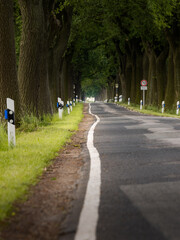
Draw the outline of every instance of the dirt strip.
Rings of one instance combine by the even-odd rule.
[[[86,143],[87,135],[88,131],[94,120],[92,116],[88,114],[88,104],[84,104],[84,116],[83,121],[80,123],[78,132],[72,137],[72,141],[65,146],[63,150],[60,151],[58,156],[53,161],[52,165],[45,170],[37,185],[31,188],[26,202],[15,204],[15,209],[17,209],[15,216],[5,220],[5,222],[1,223],[2,229],[0,235],[0,239],[7,240],[57,240],[61,232],[61,226],[69,211],[70,211],[74,193],[78,185],[78,183],[84,163],[81,153]]]

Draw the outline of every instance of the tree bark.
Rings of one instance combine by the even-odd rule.
[[[131,87],[132,71],[132,61],[129,55],[130,54],[127,54],[127,58],[126,65],[125,74],[127,82],[126,87],[126,97],[129,98],[131,94],[130,95],[131,91]]]
[[[147,101],[149,105],[156,105],[157,103],[158,96],[157,95],[157,86],[156,69],[156,58],[155,54],[153,50],[150,46],[147,46],[146,48],[146,52],[149,60],[148,83]]]
[[[13,1],[11,0],[0,0],[0,111],[1,115],[3,114],[5,109],[6,109],[6,98],[10,98],[14,100],[15,102],[15,108],[16,120],[18,121],[20,117],[20,107],[19,94],[17,78],[16,63],[15,47],[14,30],[13,7]]]
[[[127,97],[127,82],[125,77],[125,73],[121,72],[119,68],[119,77],[121,85],[121,92],[123,97],[123,101],[125,99],[126,101]]]
[[[69,6],[63,11],[62,15],[62,19],[59,20],[54,17],[51,21],[51,27],[52,31],[55,31],[54,35],[52,34],[53,35],[49,41],[52,42],[56,39],[56,43],[49,51],[49,78],[51,95],[53,106],[54,106],[57,100],[57,97],[63,97],[61,93],[60,85],[61,85],[60,81],[61,81],[60,75],[61,75],[63,56],[67,48],[68,41],[69,39],[71,26],[72,16],[72,8],[73,7]]]
[[[173,55],[173,51],[171,47],[169,49],[169,53],[167,67],[167,80],[166,93],[165,98],[166,108],[170,109],[171,108],[172,108],[174,102],[175,97],[174,90],[175,92],[174,85],[175,87],[174,82],[174,68]]]
[[[174,25],[171,30],[166,30],[166,37],[168,41],[170,50],[169,57],[169,61],[171,58],[172,64],[171,62],[171,66],[168,67],[169,72],[168,73],[168,82],[170,82],[170,78],[171,78],[171,82],[174,86],[174,93],[175,91],[174,98],[174,102],[172,103],[171,104],[175,103],[176,101],[180,99],[180,33],[179,35],[180,28],[178,25]],[[168,91],[166,91],[166,96],[167,98]],[[171,76],[169,75],[172,74]],[[170,104],[170,102],[168,103]]]
[[[67,55],[63,58],[63,62],[61,74],[61,95],[64,101],[71,100],[72,100],[73,96],[73,73],[71,61],[72,57]]]
[[[143,67],[142,69],[143,63],[143,56],[141,52],[142,51],[137,51],[136,54],[136,60],[135,65],[136,69],[135,70],[136,86],[136,96],[135,101],[138,105],[140,101],[140,100],[142,97],[141,98],[142,91],[140,89],[140,82],[143,78]]]
[[[22,36],[20,48],[19,71],[18,70],[20,92],[21,96],[21,100],[23,104],[23,111],[27,113],[33,113],[38,116],[41,116],[48,113],[52,114],[52,105],[50,95],[48,73],[48,60],[47,37],[47,29],[45,15],[43,7],[43,0],[19,0],[23,23]]]
[[[158,106],[161,107],[162,102],[165,98],[165,89],[167,82],[167,70],[166,63],[168,52],[167,48],[165,49],[164,49],[156,59],[156,71],[157,83],[158,99]]]

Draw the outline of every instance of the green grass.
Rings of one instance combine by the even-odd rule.
[[[39,119],[40,118],[38,118],[32,114],[30,115],[26,115],[22,117],[20,122],[20,126],[18,130],[21,131],[27,132],[31,132],[36,130],[40,127],[50,125],[52,121],[52,116],[50,115],[45,115]]]
[[[42,173],[44,168],[51,163],[51,161],[57,154],[57,153],[70,138],[74,132],[78,129],[78,123],[82,120],[83,114],[82,115],[83,104],[77,104],[70,115],[65,114],[62,120],[59,120],[58,115],[54,116],[50,125],[40,128],[36,131],[30,132],[17,132],[16,147],[12,149],[2,146],[0,150],[0,221],[10,215],[15,215],[12,211],[12,204],[17,200],[24,199],[29,188],[29,186],[36,183],[38,178]],[[2,136],[5,138],[5,135]]]
[[[159,108],[155,106],[146,106],[142,108],[144,109],[140,110],[140,105],[135,104],[131,103],[131,105],[126,104],[128,103],[122,102],[124,103],[118,103],[118,105],[120,105],[130,110],[138,112],[145,114],[157,116],[167,117],[180,118],[180,116],[178,115],[176,115],[176,110],[172,109],[174,110],[169,110],[165,109],[165,111],[162,115],[161,108],[157,109]]]
[[[0,151],[4,151],[8,150],[8,139],[7,134],[3,125],[2,124],[1,122],[0,127]]]

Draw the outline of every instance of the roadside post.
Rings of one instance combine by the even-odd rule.
[[[74,100],[76,99],[76,84],[74,82],[73,87],[73,95],[72,100],[73,98],[73,102],[74,104]],[[75,104],[74,105],[75,107]]]
[[[119,84],[117,82],[115,85],[116,90],[115,101],[116,103],[118,99],[118,92]]]
[[[140,100],[140,110],[142,110],[143,102],[143,100]]]
[[[58,97],[57,107],[58,109],[59,114],[59,118],[62,119],[63,107],[64,105],[62,100],[60,100],[62,99]]]
[[[128,105],[130,105],[130,98],[128,98]]]
[[[115,96],[115,97],[114,100],[115,98],[115,103],[117,103],[117,96]]]
[[[68,100],[66,105],[67,109],[69,115],[70,113],[70,104]]]
[[[72,101],[70,101],[70,109],[72,113]]]
[[[176,114],[179,115],[179,107],[180,109],[179,101],[177,101],[177,105]]]
[[[75,98],[73,98],[73,105],[75,108]]]
[[[9,98],[6,99],[7,103],[7,109],[5,111],[5,119],[8,120],[8,142],[9,146],[15,147],[14,146],[16,145],[15,130],[15,117],[14,110],[15,112],[14,104],[14,100],[13,100]]]
[[[139,83],[141,84],[141,88],[140,88],[143,92],[143,106],[145,106],[145,92],[147,89],[147,80],[143,80]]]
[[[76,95],[76,102],[78,102],[78,95]]]
[[[120,95],[119,98],[119,102],[122,102],[122,95]]]
[[[165,101],[162,101],[162,113],[164,113],[165,105]]]

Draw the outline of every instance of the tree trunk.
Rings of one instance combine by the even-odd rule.
[[[130,58],[128,54],[127,56],[126,68],[125,73],[127,83],[126,86],[126,101],[130,96],[131,91],[131,87],[132,71],[132,63]]]
[[[18,121],[20,117],[20,107],[19,94],[17,78],[16,65],[15,47],[14,30],[13,7],[13,1],[11,0],[0,0],[0,112],[2,116],[6,107],[6,98],[12,98],[15,102],[15,108],[16,120]]]
[[[66,58],[64,58],[63,61],[61,75],[61,94],[63,101],[67,102],[65,101],[67,101],[69,97],[68,96],[68,63]]]
[[[168,41],[170,49],[169,60],[170,61],[171,59],[172,63],[169,62],[169,64],[168,71],[169,69],[168,76],[168,84],[171,80],[172,85],[174,85],[174,101],[172,102],[170,101],[169,104],[173,104],[174,103],[178,100],[180,100],[180,33],[179,35],[180,27],[177,25],[171,29],[171,31],[169,30],[166,31],[166,37]],[[166,95],[166,97],[170,100],[170,99],[172,96],[167,97],[168,92],[167,90]]]
[[[114,94],[113,84],[112,79],[108,79],[109,81],[108,82],[107,95],[108,100],[111,99],[115,98],[114,97],[113,93]]]
[[[164,100],[165,96],[165,87],[167,83],[167,71],[166,64],[167,56],[168,52],[167,49],[164,49],[156,59],[156,71],[157,83],[158,99],[158,105],[160,108],[163,100]]]
[[[147,101],[149,105],[156,105],[157,103],[158,96],[157,95],[157,87],[156,70],[156,57],[154,51],[149,46],[146,48],[146,52],[149,60],[149,64],[148,81],[148,86],[147,97]]]
[[[149,67],[149,60],[146,52],[144,52],[143,57],[143,79],[146,80],[148,79]]]
[[[129,46],[130,51],[131,55],[132,72],[131,83],[131,101],[134,102],[139,103],[140,97],[140,81],[142,80],[143,72],[143,67],[142,69],[143,62],[143,58],[140,45],[140,40],[138,39],[136,39],[132,41],[132,42]]]
[[[140,102],[140,100],[142,92],[140,89],[140,82],[143,78],[143,67],[142,69],[143,63],[143,56],[141,52],[139,51],[137,52],[136,53],[136,60],[135,64],[136,68],[135,74],[136,82],[136,95],[135,102],[138,103]]]
[[[125,73],[124,73],[120,71],[119,72],[119,77],[121,85],[121,87],[122,91],[121,91],[123,98],[123,100],[126,100],[127,98],[127,85],[126,87],[127,82],[125,77]]]
[[[19,78],[19,83],[21,98],[23,104],[23,108],[24,112],[29,113],[35,113],[38,117],[48,113],[52,114],[52,105],[50,95],[48,73],[48,60],[47,37],[46,24],[45,17],[42,0],[19,0],[23,23],[22,36],[20,48],[19,70],[18,74]]]
[[[179,44],[176,48],[175,50],[174,48],[173,55],[174,68],[174,72],[175,88],[176,96],[176,100],[180,100],[180,42]]]
[[[72,7],[70,7],[70,6],[65,9],[62,17],[64,22],[60,24],[59,27],[57,26],[58,22],[57,19],[53,19],[52,24],[51,28],[55,28],[55,34],[51,40],[49,41],[54,41],[54,39],[58,39],[55,41],[57,41],[55,45],[49,52],[49,77],[51,96],[54,107],[57,100],[57,96],[62,97],[61,93],[60,84],[60,78],[62,67],[63,56],[66,50],[70,34],[71,25],[72,17]]]
[[[174,102],[175,97],[174,90],[175,90],[174,87],[174,70],[173,55],[173,51],[170,45],[169,52],[168,60],[168,64],[167,67],[168,65],[167,73],[168,71],[167,78],[166,94],[165,98],[166,108],[171,109],[172,106]]]
[[[126,76],[126,68],[127,56],[124,54],[122,52],[119,46],[119,41],[114,41],[114,42],[117,52],[119,60],[119,77],[121,85],[121,92],[123,96],[123,99],[127,100],[127,88],[128,82]]]
[[[142,69],[143,67],[143,75],[142,79],[144,80],[148,80],[149,66],[149,59],[147,55],[146,51],[144,51],[143,58]],[[148,95],[147,97],[148,93],[148,91],[147,89],[145,96],[145,100],[147,103],[147,101]]]

